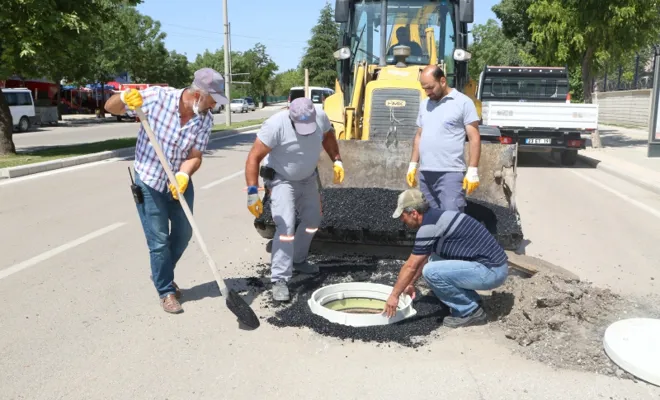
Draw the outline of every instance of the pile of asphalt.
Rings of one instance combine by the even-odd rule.
[[[262,307],[275,310],[274,315],[265,320],[269,323],[279,328],[294,327],[303,327],[310,328],[319,334],[345,340],[382,343],[396,343],[409,347],[419,347],[426,343],[425,338],[441,326],[442,320],[450,311],[433,294],[425,296],[418,293],[412,305],[417,312],[415,316],[395,324],[370,327],[352,327],[333,323],[311,312],[307,302],[315,290],[326,285],[347,282],[369,282],[393,285],[404,262],[399,260],[387,260],[368,257],[339,257],[335,258],[311,256],[309,261],[318,264],[321,272],[316,275],[294,275],[289,285],[292,300],[287,303],[273,302],[269,292],[261,297]],[[249,285],[259,293],[270,289],[270,268],[264,264],[258,271],[259,277],[249,279]]]
[[[401,240],[412,241],[415,233],[397,219],[392,218],[400,191],[374,188],[328,188],[321,191],[323,217],[320,229],[314,238],[321,239],[340,239],[347,242],[359,242],[379,244],[397,243]],[[508,250],[517,250],[523,238],[518,214],[506,208],[469,198],[465,212],[485,225],[503,247]],[[264,213],[255,221],[273,225],[269,199],[264,200]]]

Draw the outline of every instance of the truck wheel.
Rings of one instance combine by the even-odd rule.
[[[562,165],[571,166],[575,165],[577,161],[578,151],[576,150],[566,150],[561,153],[561,163]]]
[[[19,131],[23,132],[27,132],[29,129],[30,126],[29,119],[25,116],[21,118],[19,122]]]

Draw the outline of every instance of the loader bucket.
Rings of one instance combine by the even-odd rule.
[[[333,164],[325,152],[321,154],[318,166],[323,221],[315,235],[310,253],[334,254],[338,252],[398,256],[408,256],[416,234],[398,220],[391,218],[399,193],[408,188],[406,177],[412,149],[412,141],[389,144],[383,141],[339,140],[338,144],[345,172],[344,181],[340,184],[333,183]],[[498,138],[482,137],[481,155],[479,165],[480,187],[469,196],[465,212],[483,223],[505,249],[516,250],[522,240],[519,218],[515,209],[515,145],[504,145],[500,143]],[[255,228],[265,238],[272,238],[275,233],[275,226],[270,215],[268,199],[264,198],[264,216],[255,220]],[[466,161],[469,153],[469,145],[466,141]]]

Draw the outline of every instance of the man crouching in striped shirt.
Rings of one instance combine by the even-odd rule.
[[[209,68],[203,68],[195,72],[192,85],[188,88],[178,89],[154,86],[140,91],[133,89],[112,96],[106,103],[106,110],[117,116],[141,106],[173,172],[184,198],[193,212],[194,190],[192,176],[202,164],[202,153],[206,150],[213,124],[212,110],[216,105],[229,103],[224,94],[224,80],[219,73]],[[182,295],[174,280],[174,268],[187,247],[192,235],[192,229],[181,206],[175,186],[170,182],[144,129],[141,125],[137,137],[134,167],[136,184],[141,195],[136,196],[137,209],[149,249],[152,280],[159,297],[162,308],[169,313],[179,313],[183,311],[178,299]]]
[[[411,229],[418,229],[412,254],[403,266],[383,312],[390,318],[396,314],[400,294],[407,293],[414,299],[415,291],[414,284],[422,275],[437,297],[451,309],[451,315],[444,318],[443,325],[453,328],[485,324],[488,318],[481,305],[481,298],[475,290],[492,290],[503,284],[508,274],[508,259],[503,249],[485,227],[476,220],[466,214],[455,211],[445,211],[430,208],[421,191],[410,188],[399,195],[398,204],[392,218],[399,218]]]

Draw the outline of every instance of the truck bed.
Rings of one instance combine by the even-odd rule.
[[[511,129],[534,130],[581,131],[589,131],[598,129],[598,104],[557,103],[549,102],[516,102],[484,101],[482,105],[482,113],[483,125]]]

